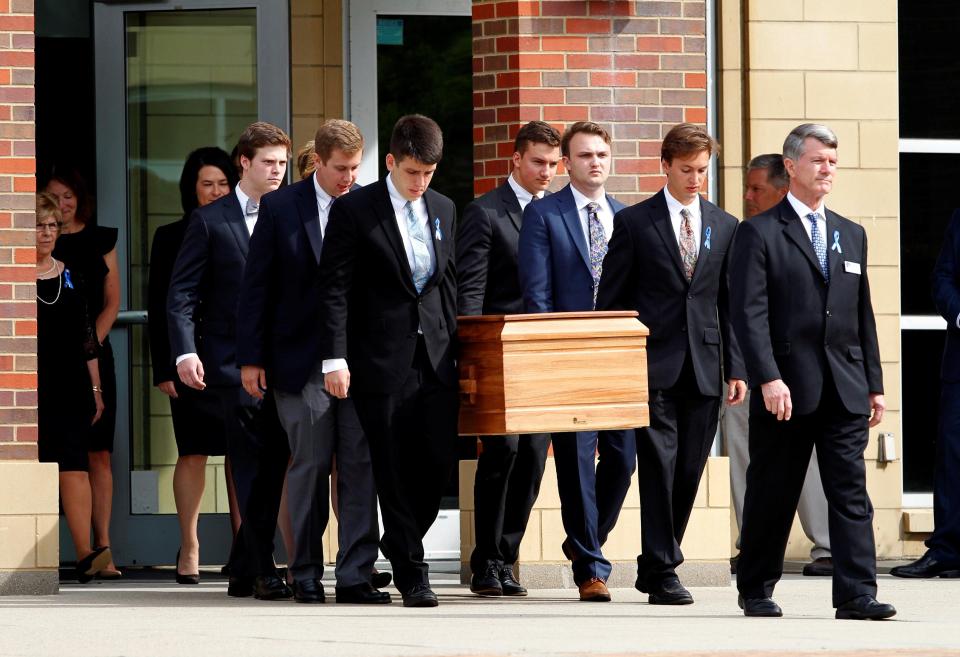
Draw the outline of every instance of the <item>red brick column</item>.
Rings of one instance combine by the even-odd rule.
[[[706,123],[705,0],[473,0],[474,38],[473,64],[474,96],[475,193],[480,194],[500,184],[506,176],[513,139],[520,125],[531,120],[546,120],[561,130],[573,121],[592,120],[604,125],[613,135],[614,166],[606,189],[626,204],[636,202],[658,190],[663,183],[659,162],[659,142],[668,129],[679,121]]]
[[[35,209],[36,171],[34,136],[34,9],[32,0],[0,0],[0,460],[37,460],[37,429],[36,425],[37,387],[35,271]]]

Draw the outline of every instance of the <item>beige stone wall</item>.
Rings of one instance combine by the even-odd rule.
[[[291,65],[292,138],[295,151],[307,141],[312,139],[318,126],[327,118],[342,118],[344,114],[343,79],[343,20],[340,0],[290,0],[291,22],[290,31]]]
[[[59,566],[58,493],[58,469],[56,463],[43,463],[24,461],[0,461],[0,566],[0,571],[35,571],[39,570],[56,571]]]
[[[875,507],[878,557],[898,557],[921,552],[920,535],[903,533],[901,462],[882,464],[876,462],[878,433],[889,430],[900,440],[899,219],[897,43],[897,5],[895,0],[796,0],[788,3],[781,0],[721,0],[722,136],[727,142],[722,161],[724,201],[731,212],[741,207],[742,166],[751,155],[780,151],[787,132],[800,122],[828,123],[839,135],[839,171],[833,192],[827,200],[827,206],[865,227],[870,242],[869,272],[880,339],[888,413],[881,426],[873,430],[867,452],[868,488]],[[810,545],[799,531],[793,532],[787,558],[805,559]],[[744,147],[738,150],[734,142],[737,136]]]

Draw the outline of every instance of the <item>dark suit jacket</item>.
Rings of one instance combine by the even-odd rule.
[[[185,216],[180,220],[158,227],[155,233],[151,250],[148,286],[148,325],[154,386],[165,381],[179,381],[174,362],[175,356],[171,354],[170,341],[167,319],[167,296],[173,268],[187,228],[189,218]]]
[[[937,310],[947,322],[947,332],[941,370],[941,380],[952,383],[960,382],[960,330],[957,326],[957,318],[960,313],[960,210],[956,210],[948,226],[943,244],[933,272],[933,297]]]
[[[867,276],[867,237],[862,227],[826,209],[828,261],[831,276],[829,285],[825,284],[810,238],[786,197],[775,207],[743,222],[737,232],[730,272],[731,302],[733,322],[752,387],[781,378],[790,389],[794,415],[810,414],[818,406],[826,373],[831,374],[840,397],[849,413],[870,415],[869,393],[882,393],[883,387],[878,341]],[[860,274],[848,270],[845,262],[859,264]],[[842,254],[831,247],[837,234]]]
[[[318,274],[322,241],[314,182],[312,176],[262,196],[256,227],[250,240],[249,253],[240,292],[238,336],[237,357],[239,366],[256,365],[267,370],[267,384],[289,393],[299,393],[319,362],[319,298],[321,283]]]
[[[385,180],[380,180],[337,199],[331,209],[320,262],[319,276],[322,282],[319,310],[321,329],[321,359],[346,358],[351,374],[351,389],[370,394],[388,394],[398,390],[408,375],[414,358],[419,326],[422,330],[429,360],[442,384],[454,386],[457,381],[455,361],[456,307],[456,270],[454,262],[456,208],[449,198],[429,189],[424,196],[429,217],[439,220],[440,240],[432,228],[436,259],[435,272],[419,295],[416,291]]]
[[[461,315],[514,314],[524,312],[517,262],[517,253],[522,214],[519,202],[511,186],[507,182],[467,204],[459,223],[457,236],[458,310]]]
[[[239,291],[248,252],[249,235],[236,193],[232,192],[214,202],[195,210],[192,214],[172,274],[167,303],[171,351],[173,359],[185,353],[197,353],[203,365],[206,385],[217,386],[241,385],[236,353]]]
[[[738,224],[737,219],[706,200],[700,202],[702,223],[698,258],[691,282],[686,279],[663,190],[652,197],[617,213],[614,219],[614,229],[604,263],[597,301],[597,310],[637,310],[640,321],[651,331],[647,342],[649,386],[653,389],[668,389],[678,381],[686,356],[689,352],[700,393],[717,397],[723,393],[722,380],[732,378],[745,379],[742,359],[729,323],[729,300],[727,282],[728,251]]]
[[[573,193],[569,184],[558,192],[527,206],[524,211],[518,246],[519,272],[525,311],[534,313],[547,312],[565,312],[593,310],[593,280],[589,264],[589,248],[583,232]],[[615,214],[624,208],[623,204],[608,195],[607,200]]]

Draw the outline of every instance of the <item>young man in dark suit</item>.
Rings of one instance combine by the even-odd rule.
[[[621,211],[614,220],[614,232],[604,264],[597,307],[603,310],[635,309],[650,333],[647,343],[650,397],[650,426],[637,430],[642,550],[638,558],[637,590],[648,593],[649,604],[679,605],[693,603],[693,597],[679,581],[675,569],[683,560],[681,543],[716,431],[722,395],[731,406],[742,402],[746,391],[741,358],[729,325],[727,280],[728,250],[737,226],[737,220],[700,196],[717,143],[699,126],[687,123],[674,126],[663,139],[660,159],[666,178],[666,187],[649,199]]]
[[[518,246],[518,264],[525,311],[533,313],[545,312],[592,311],[615,214],[625,206],[606,194],[604,188],[611,166],[610,136],[599,124],[579,121],[568,128],[561,139],[562,158],[571,182],[558,192],[527,206],[524,211]],[[562,545],[563,552],[570,560],[581,600],[603,602],[611,600],[606,582],[613,567],[600,550],[618,517],[636,466],[634,430],[552,434],[563,524],[567,536]]]
[[[384,526],[381,549],[390,560],[405,607],[432,607],[439,603],[430,586],[422,539],[436,518],[444,488],[457,458],[458,380],[456,369],[456,272],[454,264],[455,206],[450,199],[428,188],[442,154],[442,133],[435,121],[419,114],[401,117],[394,127],[386,160],[388,177],[340,198],[332,206],[319,265],[321,344],[326,391],[338,398],[352,397],[369,444]]]
[[[271,396],[263,402],[251,398],[242,388],[236,354],[239,291],[248,253],[250,236],[256,224],[261,196],[280,187],[289,157],[290,141],[281,128],[259,121],[243,131],[238,146],[244,176],[233,192],[193,212],[173,269],[167,303],[169,333],[178,375],[183,384],[217,398],[227,427],[227,442],[241,515],[241,526],[231,551],[229,595],[240,597],[254,595],[260,599],[289,598],[293,593],[278,576],[271,556],[285,465],[289,454]]]
[[[825,208],[824,199],[831,190],[837,169],[837,137],[827,126],[806,123],[792,130],[784,142],[783,157],[790,180],[790,192],[777,206],[741,223],[734,245],[730,276],[733,322],[752,388],[749,435],[750,454],[737,580],[741,607],[747,616],[782,616],[781,608],[770,597],[782,574],[784,551],[814,445],[829,507],[829,529],[833,562],[833,602],[838,619],[883,619],[895,615],[894,606],[877,602],[876,565],[872,506],[867,493],[864,457],[869,428],[881,422],[885,406],[878,340],[867,275],[867,237],[862,227]]]
[[[321,249],[331,204],[354,187],[363,152],[363,138],[354,123],[333,118],[319,127],[314,140],[315,171],[305,179],[262,197],[256,229],[253,233],[239,301],[238,356],[243,387],[253,398],[262,399],[268,386],[275,396],[279,418],[286,432],[291,454],[287,477],[288,502],[295,547],[289,571],[293,579],[294,599],[299,602],[324,602],[325,596],[321,580],[324,567],[322,540],[329,517],[330,499],[329,482],[334,455],[337,461],[340,508],[339,549],[336,562],[337,602],[364,603],[390,603],[390,595],[371,586],[371,573],[378,554],[379,530],[376,508],[376,496],[368,446],[351,399],[336,399],[323,389],[322,363],[319,357],[319,295],[323,282],[318,276]]]
[[[532,201],[542,198],[555,174],[560,160],[560,134],[555,128],[541,121],[532,121],[518,130],[512,159],[513,170],[505,183],[467,205],[458,229],[457,246],[459,314],[466,315],[523,313],[523,306],[517,263],[517,247],[523,210]],[[470,559],[472,574],[471,591],[483,596],[526,595],[527,591],[516,579],[514,567],[532,507],[538,495],[550,442],[549,434],[481,436],[483,448],[478,460],[474,486],[475,548]]]
[[[941,370],[940,414],[936,444],[933,503],[934,513],[934,532],[926,541],[927,552],[914,562],[891,569],[891,575],[908,578],[960,577],[960,210],[956,210],[947,229],[943,245],[934,269],[932,294],[937,310],[947,323],[947,328]]]

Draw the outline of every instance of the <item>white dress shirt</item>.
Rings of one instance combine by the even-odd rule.
[[[405,206],[408,201],[398,191],[392,180],[392,176],[388,173],[386,180],[390,199],[409,265],[412,273],[415,262],[413,248],[407,224]],[[428,216],[425,200],[422,196],[418,199],[410,202],[417,221],[428,225],[428,236],[432,237],[436,229],[433,222]],[[436,258],[433,239],[427,239],[427,248],[431,264],[431,269],[435,267]]]
[[[689,222],[693,235],[695,246],[695,253],[699,256],[702,227],[701,208],[699,194],[695,200],[688,205],[684,205],[671,195],[666,185],[663,189],[674,233],[677,240],[678,248],[680,243],[682,218],[680,213],[682,209],[686,209],[689,213]]]
[[[519,203],[521,210],[521,214],[525,210],[526,206],[535,198],[539,199],[543,197],[544,193],[542,191],[534,195],[527,191],[523,186],[518,183],[513,174],[508,177],[507,181],[514,193]]]
[[[321,238],[325,237],[325,232],[328,221],[330,207],[335,199],[321,187],[317,179],[316,172],[311,176],[313,181],[317,204],[320,227]]]
[[[814,210],[808,207],[800,201],[788,191],[787,198],[793,208],[802,220],[801,222],[808,237],[812,241],[812,231],[811,222],[807,215],[814,212],[818,214],[818,226],[823,245],[826,249],[827,230],[825,216],[825,207],[822,199],[818,208]]]
[[[589,220],[587,208],[588,203],[595,202],[584,195],[572,185],[569,185],[574,198],[586,244],[589,252],[590,243]],[[605,241],[609,243],[613,230],[613,212],[608,202],[605,193],[600,198],[595,201],[599,206],[597,210],[597,214],[603,228]]]

